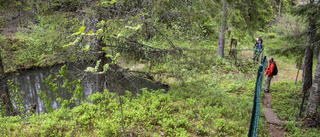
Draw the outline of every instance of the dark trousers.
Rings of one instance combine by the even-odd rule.
[[[252,59],[259,61],[260,55],[262,51],[260,49],[256,49],[254,54],[254,58]]]

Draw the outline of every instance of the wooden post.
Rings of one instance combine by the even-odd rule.
[[[295,82],[295,84],[297,84],[298,74],[299,76],[299,71],[301,68],[302,62],[302,58],[301,56],[300,61],[298,65],[298,70]]]
[[[301,117],[301,115],[302,111],[305,98],[307,91],[305,91],[303,97],[302,102],[300,108],[299,117]]]
[[[297,81],[299,73],[300,68],[299,67],[297,74],[295,82],[296,85],[297,83]]]

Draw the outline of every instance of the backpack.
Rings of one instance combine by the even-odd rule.
[[[273,62],[275,66],[273,71],[273,75],[277,75],[278,71],[277,66],[275,62]]]

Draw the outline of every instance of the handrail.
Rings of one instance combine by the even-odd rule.
[[[260,112],[260,106],[261,92],[263,80],[263,77],[268,66],[268,63],[267,58],[264,53],[264,49],[263,51],[263,58],[262,62],[259,67],[258,70],[257,78],[255,88],[255,92],[253,106],[251,119],[250,126],[249,130],[248,137],[257,137],[258,129],[259,118]]]

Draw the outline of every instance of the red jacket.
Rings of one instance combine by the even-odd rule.
[[[273,76],[273,71],[275,67],[275,64],[277,63],[273,62],[271,63],[269,63],[269,65],[266,71],[266,74],[269,76]]]

